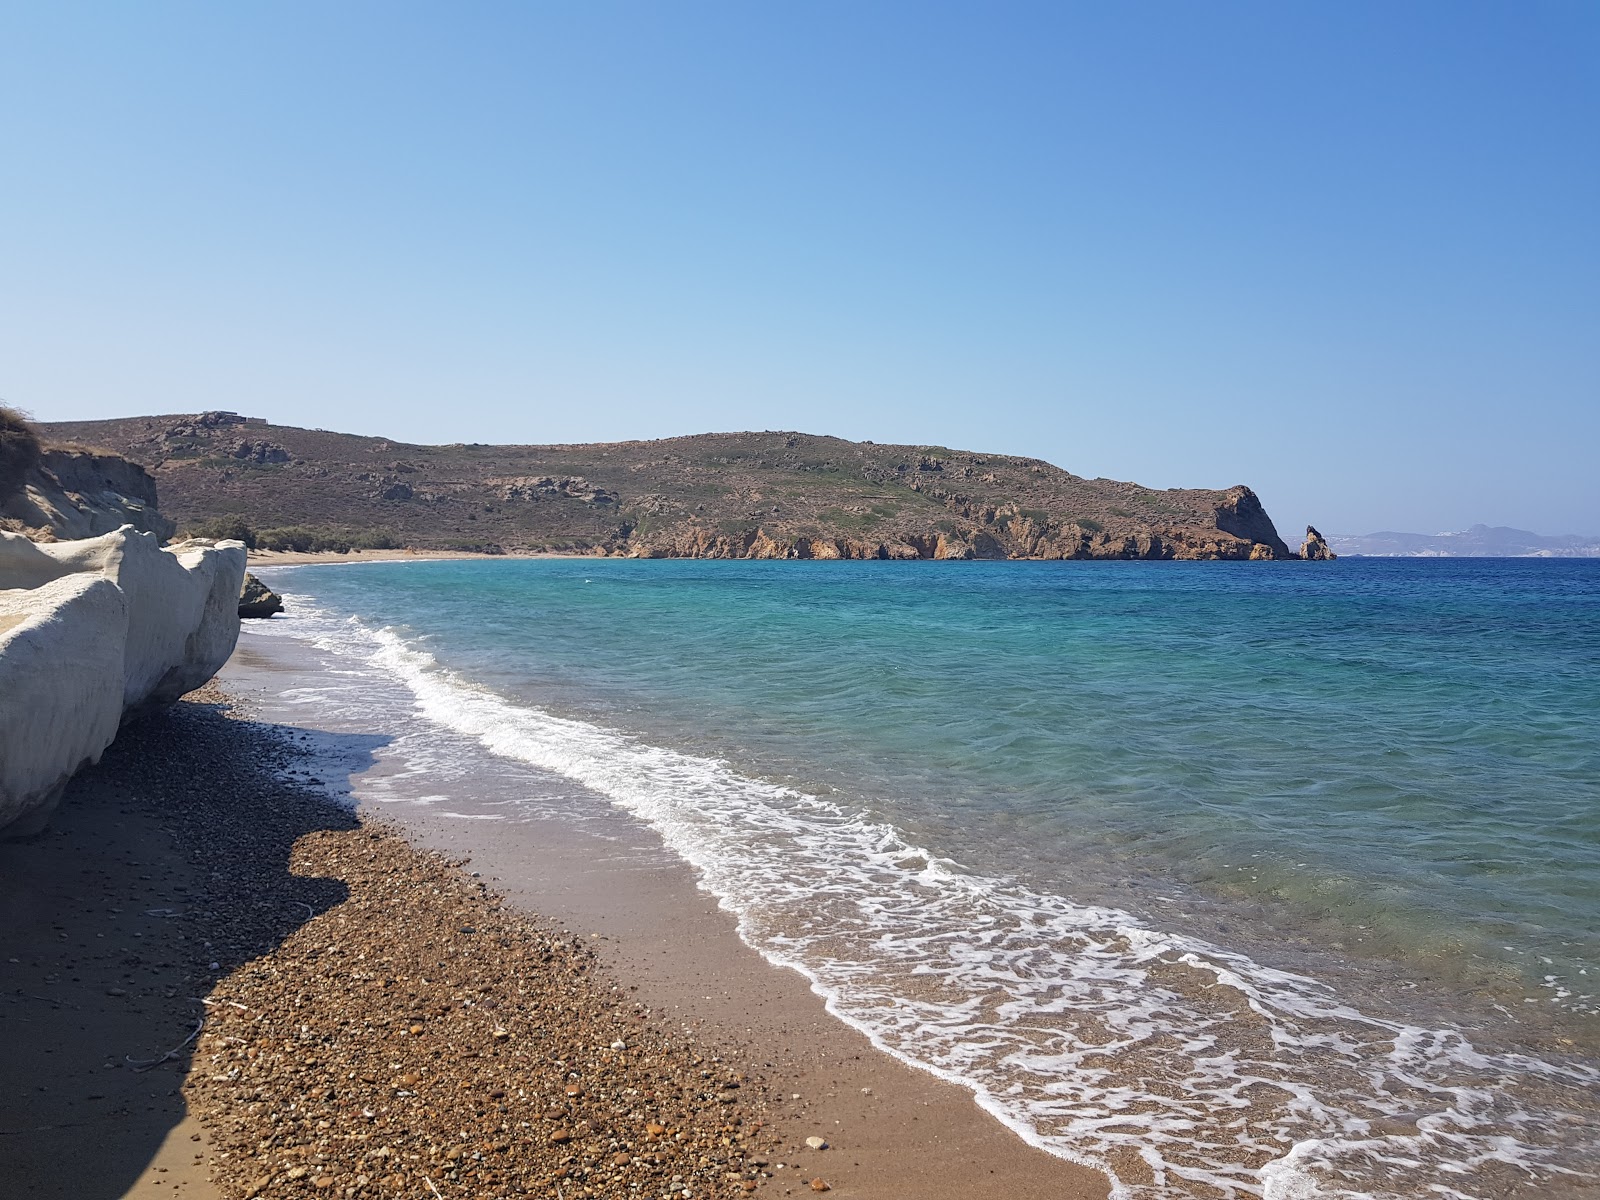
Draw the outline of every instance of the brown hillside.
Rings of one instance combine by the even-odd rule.
[[[516,551],[559,550],[646,557],[981,558],[1289,558],[1293,556],[1250,488],[1154,490],[1133,483],[1081,478],[1041,460],[925,446],[883,445],[786,432],[708,434],[639,442],[538,446],[459,444],[432,446],[270,424],[225,412],[39,425],[45,437],[107,446],[153,472],[167,513],[188,530],[214,528],[219,519],[237,518],[268,544],[306,542]]]

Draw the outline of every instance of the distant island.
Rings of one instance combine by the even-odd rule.
[[[1374,557],[1552,557],[1565,558],[1600,557],[1600,536],[1561,535],[1547,536],[1509,527],[1477,524],[1462,532],[1426,534],[1387,531],[1361,535],[1328,535],[1328,543],[1340,555]]]
[[[38,424],[44,438],[117,454],[148,469],[159,487],[162,512],[189,534],[239,537],[263,548],[304,550],[408,547],[504,553],[562,552],[635,557],[776,558],[959,558],[1286,559],[1331,557],[1319,534],[1297,553],[1287,545],[1251,488],[1156,490],[1133,483],[1079,477],[1042,460],[921,445],[886,445],[790,432],[715,433],[648,441],[571,445],[414,445],[381,438],[283,426],[229,412]]]

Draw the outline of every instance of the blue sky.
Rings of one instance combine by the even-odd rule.
[[[1592,3],[1104,3],[20,4],[0,1],[0,398],[46,420],[229,408],[279,421],[422,441],[589,441],[763,427],[1038,455],[1075,471],[1168,486],[1254,485],[1284,530],[1450,529],[1485,520],[1559,533],[1600,531],[1600,7]]]

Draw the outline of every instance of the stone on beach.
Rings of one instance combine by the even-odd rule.
[[[254,619],[266,619],[283,610],[282,598],[251,573],[244,574],[238,605],[238,613],[241,618]]]

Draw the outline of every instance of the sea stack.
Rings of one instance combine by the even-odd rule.
[[[1313,526],[1308,525],[1300,553],[1300,559],[1311,561],[1333,561],[1337,556],[1331,549],[1323,535]]]

